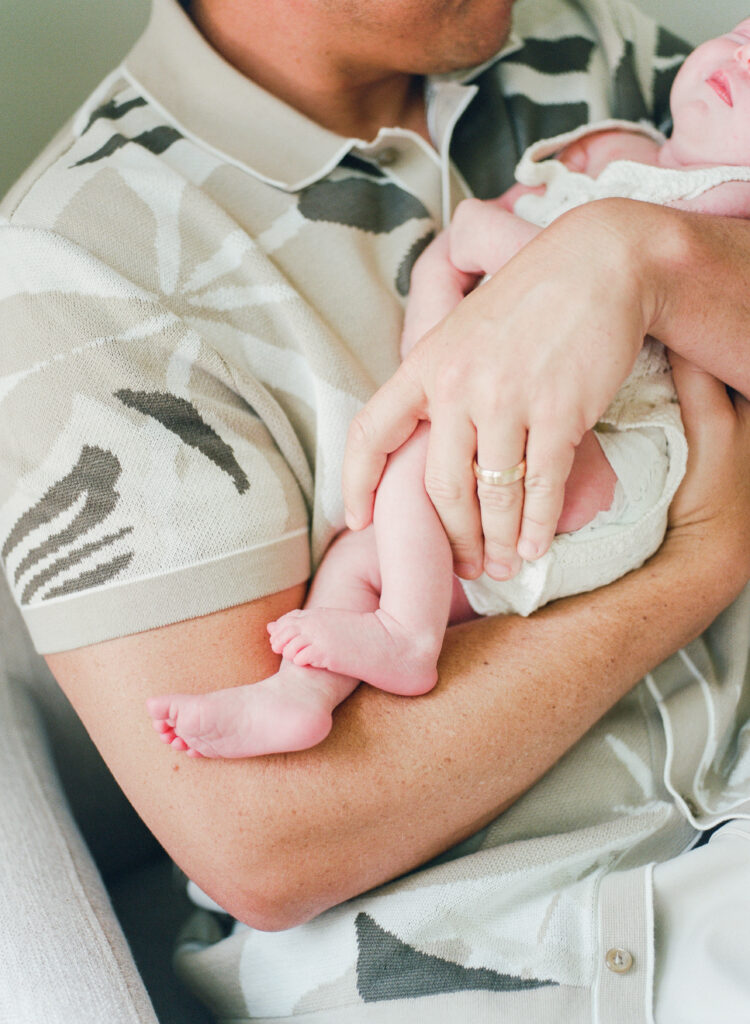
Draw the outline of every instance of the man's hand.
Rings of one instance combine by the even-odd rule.
[[[750,576],[750,425],[750,403],[737,393],[731,391],[709,374],[676,354],[670,353],[674,380],[680,402],[689,448],[688,472],[670,507],[670,527],[664,545],[670,552],[682,550],[685,557],[694,557],[696,550],[706,550],[708,537],[721,572],[727,574],[737,573],[741,586]]]
[[[351,425],[344,474],[344,493],[350,527],[358,528],[370,521],[373,498],[387,455],[401,445],[422,418],[432,421],[425,485],[450,538],[457,574],[473,579],[484,569],[495,579],[506,579],[518,572],[521,558],[531,560],[543,555],[553,538],[575,449],[585,432],[596,423],[630,370],[656,312],[649,280],[642,277],[633,233],[623,229],[623,219],[603,217],[604,200],[570,212],[531,241],[490,280],[470,294],[453,313],[418,343],[391,380],[381,388]],[[526,480],[503,486],[475,484],[472,461],[489,470],[504,470],[526,459]]]

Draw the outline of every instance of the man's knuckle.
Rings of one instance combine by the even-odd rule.
[[[464,495],[463,489],[457,481],[439,475],[428,469],[425,474],[424,484],[428,495],[434,503],[444,506],[452,506],[460,503]]]
[[[477,492],[483,511],[498,512],[508,512],[520,507],[521,501],[521,489],[513,485],[499,487],[478,482]]]
[[[480,550],[480,539],[477,537],[459,537],[450,539],[450,546],[455,562],[471,563],[477,555]]]
[[[543,499],[551,499],[557,492],[557,483],[549,476],[542,473],[527,474],[524,482],[526,495],[536,500]]]
[[[499,541],[493,541],[488,538],[485,542],[485,558],[490,561],[498,563],[511,563],[515,557],[516,553],[515,545],[504,544]]]
[[[535,536],[552,532],[552,528],[548,518],[538,511],[530,510],[526,504],[524,507],[523,524],[524,531],[529,532],[533,531]]]
[[[507,419],[509,411],[516,407],[515,397],[504,381],[497,381],[485,374],[478,386],[479,399],[481,406],[484,422],[496,423]]]
[[[421,346],[421,341],[415,347],[402,362],[396,371],[391,381],[395,385],[406,386],[407,391],[417,390],[421,391],[423,382],[422,377],[422,365],[420,360]]]
[[[348,429],[347,440],[347,447],[350,452],[356,454],[364,454],[368,453],[377,447],[378,428],[376,422],[367,406],[364,406],[351,421]]]
[[[434,394],[436,402],[442,404],[449,404],[454,402],[457,396],[462,395],[466,386],[466,369],[462,362],[452,359],[443,363],[439,368],[435,376],[435,385]]]

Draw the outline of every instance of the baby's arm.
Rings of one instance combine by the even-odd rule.
[[[570,169],[596,178],[607,165],[613,161],[625,159],[656,166],[674,166],[668,161],[660,160],[659,155],[661,147],[657,141],[641,134],[619,130],[611,130],[585,136],[561,151],[557,158]],[[720,216],[750,218],[750,181],[726,181],[692,199],[675,200],[664,204],[677,209]],[[524,186],[514,186],[503,198],[506,202],[509,197],[514,205]]]
[[[750,182],[737,181],[735,182],[725,182],[694,198],[690,199],[677,200],[664,204],[677,209],[720,216],[744,218],[750,218]]]
[[[541,192],[544,188],[533,188],[517,183],[496,199],[487,201],[469,199],[458,205],[449,228],[449,259],[457,270],[475,276],[495,273],[525,245],[539,233],[540,229],[514,214],[513,209],[521,195],[531,192]],[[648,164],[657,164],[660,145],[654,139],[638,133],[620,130],[607,130],[585,136],[560,151],[556,158],[571,170],[596,177],[608,163],[621,158]]]
[[[628,160],[650,165],[657,165],[659,161],[660,143],[646,135],[635,132],[613,129],[586,135],[567,146],[555,157],[570,170],[596,178],[607,165],[617,160]]]
[[[465,295],[472,291],[485,275],[494,273],[541,230],[508,211],[504,196],[497,200],[483,201],[471,198],[459,204],[448,229],[440,233],[420,257],[412,270],[410,291],[401,344],[402,358],[412,349],[419,339],[450,313]]]
[[[419,257],[412,270],[409,295],[401,341],[401,353],[402,359],[412,349],[419,339],[435,326],[457,306],[461,299],[473,289],[477,282],[477,276],[463,273],[451,262],[449,230],[440,233]]]

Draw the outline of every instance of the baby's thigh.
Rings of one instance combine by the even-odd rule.
[[[614,499],[617,476],[611,464],[605,455],[594,431],[587,431],[576,450],[572,469],[566,483],[563,507],[556,529],[557,533],[574,532],[593,520],[598,513],[610,509]]]

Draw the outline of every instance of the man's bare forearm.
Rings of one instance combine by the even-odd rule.
[[[338,711],[332,735],[323,745],[301,753],[234,762],[190,761],[159,745],[147,724],[142,699],[173,683],[175,688],[211,689],[268,675],[275,664],[246,638],[272,608],[248,622],[248,606],[49,660],[130,799],[171,855],[197,883],[236,916],[259,928],[287,927],[418,865],[483,826],[542,776],[646,671],[700,631],[731,598],[731,580],[702,566],[691,582],[687,557],[658,555],[649,566],[599,592],[558,602],[528,620],[512,617],[475,621],[449,631],[440,665],[440,683],[430,695],[414,699],[394,697],[363,686]],[[686,588],[702,597],[685,605]],[[293,593],[280,604],[299,601]]]
[[[293,788],[305,790],[311,804],[319,804],[312,816],[316,838],[309,847],[298,887],[304,898],[296,916],[301,919],[420,864],[485,825],[537,781],[558,759],[650,669],[701,632],[729,600],[724,579],[711,594],[702,573],[693,581],[698,592],[704,587],[701,608],[684,600],[690,577],[675,561],[660,562],[658,555],[651,565],[601,591],[556,603],[528,619],[505,617],[478,620],[449,630],[440,664],[440,684],[433,693],[415,700],[392,699],[364,686],[341,708],[333,736],[315,767],[298,760],[291,767],[297,777]],[[298,875],[292,862],[299,837],[291,837],[291,851],[279,881]],[[340,807],[324,807],[327,793],[345,794]]]
[[[668,284],[665,300],[653,329],[666,345],[733,387],[746,397],[750,395],[750,223],[742,219],[683,213],[684,253],[678,273],[667,260],[663,272]]]
[[[646,320],[654,337],[745,395],[750,394],[750,225],[746,220],[685,211],[620,199],[595,202],[572,212],[580,218],[600,218],[615,235],[622,235],[628,252],[637,263],[634,271],[643,283],[641,291],[649,304]]]

